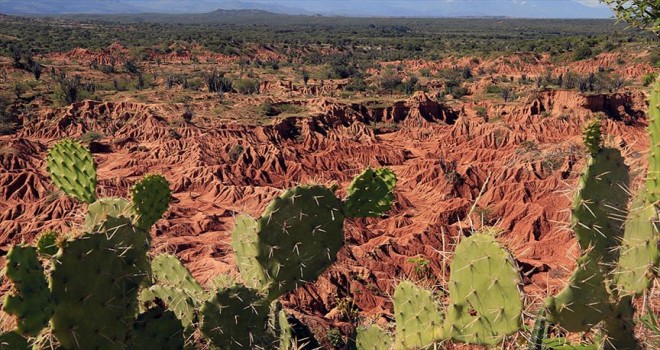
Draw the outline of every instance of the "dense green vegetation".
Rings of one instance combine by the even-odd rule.
[[[259,48],[287,54],[291,60],[314,64],[342,61],[347,65],[375,60],[419,59],[435,59],[450,55],[477,54],[483,57],[503,53],[520,52],[549,53],[555,56],[573,57],[577,59],[587,58],[600,52],[613,50],[625,43],[638,42],[649,43],[658,41],[652,33],[626,29],[624,23],[613,27],[614,20],[463,19],[359,18],[292,16],[278,15],[252,11],[239,11],[192,15],[86,15],[73,17],[37,18],[0,17],[0,53],[9,57],[13,48],[40,53],[70,50],[77,47],[96,49],[118,42],[135,50],[136,56],[140,55],[140,48],[157,47],[166,53],[174,43],[194,43],[214,52],[230,55],[247,55]]]

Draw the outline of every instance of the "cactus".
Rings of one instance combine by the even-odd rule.
[[[626,296],[621,298],[604,321],[603,331],[604,331],[601,348],[604,350],[629,349],[629,350],[640,349],[640,345],[634,335],[634,329],[633,316],[635,310],[632,303],[632,296]]]
[[[170,197],[170,193],[169,184],[163,176],[159,175],[147,175],[134,185],[131,191],[132,204],[136,215],[136,226],[144,230],[148,230],[165,212],[168,208]]]
[[[519,330],[521,326],[522,302],[519,287],[520,279],[517,267],[510,254],[499,245],[492,235],[484,233],[476,233],[471,236],[462,240],[457,246],[453,260],[450,267],[451,273],[449,285],[450,297],[450,303],[446,323],[446,331],[451,338],[459,341],[473,344],[492,345],[499,343],[506,336]]]
[[[55,257],[51,274],[51,285],[52,295],[56,303],[55,312],[51,320],[52,331],[64,348],[71,349],[123,349],[137,308],[138,289],[147,275],[146,246],[148,247],[148,240],[144,232],[133,227],[127,218],[109,218],[97,231],[85,234],[73,240],[65,242]]]
[[[547,332],[547,328],[545,314],[544,310],[542,310],[537,314],[536,318],[530,339],[530,344],[527,350],[543,350],[543,342],[546,336]]]
[[[628,191],[629,179],[628,169],[619,150],[610,148],[602,148],[590,158],[588,167],[581,177],[578,192],[573,202],[572,219],[572,225],[581,248],[602,263],[602,268],[608,268],[616,260],[617,254],[616,249],[623,234],[623,223],[630,195]]]
[[[195,280],[187,269],[181,263],[176,256],[168,254],[162,254],[155,257],[151,263],[153,275],[158,284],[170,286],[179,288],[191,295],[203,295],[205,292],[202,286]]]
[[[56,254],[59,248],[58,245],[58,240],[60,239],[60,235],[58,232],[49,230],[41,233],[37,239],[36,245],[37,251],[41,257],[50,257]]]
[[[289,291],[294,289],[307,282],[315,280],[324,270],[336,260],[336,254],[344,244],[343,229],[344,218],[339,201],[331,191],[322,186],[299,186],[288,190],[271,202],[257,221],[259,243],[256,259],[264,270],[266,275],[274,281],[268,286],[268,299],[272,300]]]
[[[653,282],[654,268],[660,258],[657,235],[660,228],[655,207],[650,204],[646,204],[644,193],[640,192],[633,201],[625,227],[625,231],[619,251],[619,258],[617,266],[614,272],[614,281],[619,295],[640,295],[651,287]]]
[[[273,341],[267,335],[269,311],[269,304],[259,291],[240,285],[236,285],[230,288],[219,290],[210,300],[205,302],[200,311],[201,315],[201,324],[200,328],[205,337],[209,339],[213,345],[221,349],[244,349],[269,348]]]
[[[53,146],[49,151],[47,159],[48,169],[52,180],[54,184],[68,195],[90,204],[95,201],[95,194],[97,181],[96,172],[93,159],[91,153],[77,141],[70,139],[64,139]]]
[[[599,119],[592,119],[587,125],[584,130],[584,140],[585,146],[591,156],[595,156],[601,148],[602,144],[601,123]]]
[[[27,339],[21,336],[18,332],[14,331],[11,331],[0,334],[0,350],[29,350],[30,346]]]
[[[395,340],[396,348],[405,349],[427,348],[444,337],[443,330],[443,315],[438,309],[433,293],[408,281],[402,281],[396,288],[392,298],[394,306],[394,315],[396,322],[396,327]]]
[[[383,168],[374,170],[368,168],[361,174],[354,178],[348,189],[348,195],[345,201],[345,213],[347,217],[376,217],[381,215],[390,209],[394,197],[393,192],[396,183],[396,179],[395,175],[391,170]]]
[[[172,286],[156,284],[146,289],[142,289],[140,292],[139,299],[142,304],[150,304],[159,299],[163,302],[168,309],[172,311],[181,322],[183,326],[188,330],[192,329],[196,321],[196,310],[201,304],[198,300],[192,297],[189,293],[182,289]]]
[[[283,310],[279,310],[277,313],[277,319],[276,324],[274,328],[275,333],[278,334],[279,342],[279,350],[290,350],[293,344],[292,330],[291,326],[288,321],[286,312]]]
[[[648,128],[650,137],[650,149],[648,161],[649,166],[647,175],[646,188],[647,199],[650,203],[655,204],[660,200],[660,80],[659,78],[651,88],[651,93],[649,103],[649,124]]]
[[[128,349],[131,350],[156,349],[169,350],[180,350],[184,348],[183,326],[172,311],[167,310],[162,306],[156,306],[139,315],[135,321],[133,326],[133,330]]]
[[[258,222],[248,215],[240,215],[236,217],[234,230],[232,232],[232,247],[236,256],[236,262],[242,278],[247,286],[257,289],[266,289],[274,281],[267,276],[264,270],[257,259],[259,252]]]
[[[87,213],[84,220],[83,231],[90,231],[103,222],[109,217],[131,217],[135,215],[129,203],[125,199],[121,198],[109,197],[111,198],[102,198],[89,205]]]
[[[12,291],[6,295],[3,305],[3,310],[9,314],[16,316],[18,332],[32,336],[36,336],[47,324],[53,313],[53,303],[44,272],[37,256],[37,248],[18,245],[11,248],[7,255],[7,259],[5,271],[6,275],[13,283]]]
[[[548,313],[548,319],[552,322],[560,324],[563,328],[570,332],[586,331],[601,321],[608,315],[610,305],[608,292],[606,288],[606,281],[597,261],[589,255],[578,258],[576,270],[570,278],[567,286],[556,296],[550,296],[546,301],[546,309]]]
[[[356,346],[357,350],[389,350],[392,346],[392,337],[385,331],[373,323],[372,325],[362,328],[358,328],[357,333],[356,342]]]

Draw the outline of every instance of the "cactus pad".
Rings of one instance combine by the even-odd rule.
[[[57,231],[48,230],[50,231],[45,231],[40,234],[37,239],[36,246],[38,252],[41,256],[45,257],[49,257],[55,255],[59,249],[58,244],[58,240],[60,239],[60,235]]]
[[[175,313],[176,317],[180,320],[182,324],[186,329],[190,329],[196,321],[196,307],[198,307],[200,303],[184,290],[179,288],[170,286],[157,284],[152,286],[147,289],[142,289],[140,292],[139,299],[142,304],[152,304],[159,299],[163,302],[168,309]]]
[[[176,256],[169,254],[162,254],[155,257],[151,263],[153,275],[158,284],[171,286],[179,288],[187,292],[192,295],[198,295],[206,293],[203,288],[193,277],[185,266],[184,267]]]
[[[437,304],[432,292],[416,285],[408,281],[402,281],[396,288],[392,298],[394,306],[394,315],[396,322],[396,329],[395,340],[397,349],[408,349],[427,348],[443,338],[443,319],[442,314],[437,308]]]
[[[642,191],[642,195],[635,196],[625,227],[625,231],[619,251],[619,261],[614,273],[614,279],[618,293],[622,295],[640,295],[652,285],[654,277],[654,269],[660,258],[660,254],[658,250],[658,231],[660,227],[655,207],[646,203]]]
[[[28,342],[28,340],[15,331],[11,331],[0,334],[0,350],[28,350],[31,348]]]
[[[103,222],[109,217],[119,218],[120,217],[133,217],[133,211],[128,202],[122,198],[108,197],[110,198],[102,198],[89,205],[87,213],[84,220],[83,231],[92,231],[97,226]]]
[[[137,299],[138,289],[147,274],[145,270],[146,254],[145,244],[146,238],[144,232],[131,226],[128,219],[108,218],[98,232],[89,233],[64,243],[55,258],[51,275],[51,291],[56,304],[55,312],[51,320],[52,331],[64,348],[71,349],[123,349],[137,310]]]
[[[53,305],[49,288],[42,266],[38,259],[36,247],[15,245],[8,251],[5,274],[13,283],[12,291],[6,295],[2,309],[9,314],[16,316],[18,332],[32,336],[36,336],[48,323],[53,313]]]
[[[357,350],[386,350],[391,349],[392,345],[392,340],[390,335],[375,324],[362,328],[357,328],[356,346]]]
[[[348,189],[348,195],[345,201],[345,212],[347,217],[377,217],[383,214],[390,209],[394,196],[393,192],[397,181],[395,175],[391,170],[383,168],[373,170],[369,168],[353,179]]]
[[[555,296],[549,296],[545,303],[548,314],[548,319],[552,322],[558,324],[569,332],[577,332],[586,331],[606,317],[610,310],[609,295],[605,285],[606,281],[597,261],[589,255],[578,258],[576,270],[570,278],[567,286]]]
[[[272,280],[268,278],[264,270],[259,263],[257,256],[259,252],[257,227],[258,225],[257,221],[248,215],[238,215],[235,220],[235,227],[232,233],[232,248],[235,253],[237,265],[243,280],[247,286],[257,289],[265,289],[271,284]]]
[[[604,350],[631,349],[642,349],[634,334],[634,326],[633,317],[635,311],[632,300],[632,296],[625,296],[620,299],[612,311],[605,320],[603,327],[604,334],[601,347]]]
[[[173,312],[168,310],[161,306],[156,306],[139,315],[135,321],[132,336],[128,348],[130,350],[156,349],[171,350],[180,350],[184,348],[184,338],[182,325]]]
[[[277,324],[275,329],[279,334],[278,336],[279,340],[279,350],[288,350],[292,348],[292,344],[293,340],[292,335],[292,330],[291,326],[288,321],[286,312],[283,310],[279,310],[277,313]]]
[[[520,279],[518,270],[513,259],[507,251],[499,245],[492,235],[483,233],[478,233],[463,239],[457,247],[451,265],[451,273],[449,285],[450,295],[450,301],[446,323],[446,330],[450,337],[458,341],[474,344],[493,345],[503,340],[504,336],[511,334],[519,330],[521,326],[522,301],[519,287]]]
[[[650,149],[648,161],[649,165],[646,186],[647,198],[650,203],[656,204],[660,199],[660,79],[656,79],[656,81],[651,88],[651,94],[649,103],[649,124],[648,128],[650,136]]]
[[[48,171],[54,184],[68,195],[87,203],[93,203],[95,200],[95,195],[97,180],[96,171],[91,153],[77,141],[69,139],[64,139],[53,146],[49,151],[47,159]]]
[[[158,220],[159,220],[168,208],[170,197],[170,193],[169,184],[163,176],[159,175],[147,175],[137,183],[134,186],[131,190],[131,197],[134,210],[136,214],[136,226],[141,228],[147,231]]]
[[[598,153],[601,148],[602,142],[601,127],[601,123],[599,119],[592,119],[587,125],[584,130],[584,142],[588,152],[593,156]]]
[[[246,349],[269,348],[272,342],[265,339],[268,326],[269,304],[257,290],[240,285],[218,291],[209,301],[205,302],[200,311],[201,315],[201,332],[217,347],[223,349]]]
[[[317,278],[324,270],[336,260],[336,254],[344,244],[343,229],[344,217],[341,210],[341,203],[331,191],[322,186],[299,186],[288,190],[271,202],[257,221],[258,244],[259,250],[256,258],[266,274],[275,281],[270,284],[268,298],[273,300],[283,294]]]
[[[614,262],[617,256],[616,249],[624,232],[623,227],[630,195],[628,190],[629,180],[629,171],[619,150],[610,148],[603,148],[590,158],[588,167],[581,177],[578,191],[573,201],[572,218],[572,225],[581,248],[605,265]]]

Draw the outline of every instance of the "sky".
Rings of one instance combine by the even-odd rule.
[[[611,11],[597,0],[245,0],[241,1],[223,0],[0,0],[0,13],[33,13],[50,14],[73,13],[128,13],[149,12],[172,13],[199,12],[208,12],[218,9],[258,9],[280,13],[316,15],[385,16],[433,17],[473,16],[496,16],[550,18],[607,18],[613,15]]]

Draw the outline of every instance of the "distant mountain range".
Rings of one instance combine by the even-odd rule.
[[[236,10],[260,10],[280,14],[303,15],[350,16],[361,17],[503,17],[546,18],[607,18],[612,16],[612,12],[596,0],[396,0],[318,0],[314,1],[286,0],[256,0],[249,2],[221,0],[55,0],[0,0],[0,13],[11,14],[31,14],[52,15],[84,13],[89,14],[181,13],[206,13],[217,9]]]

